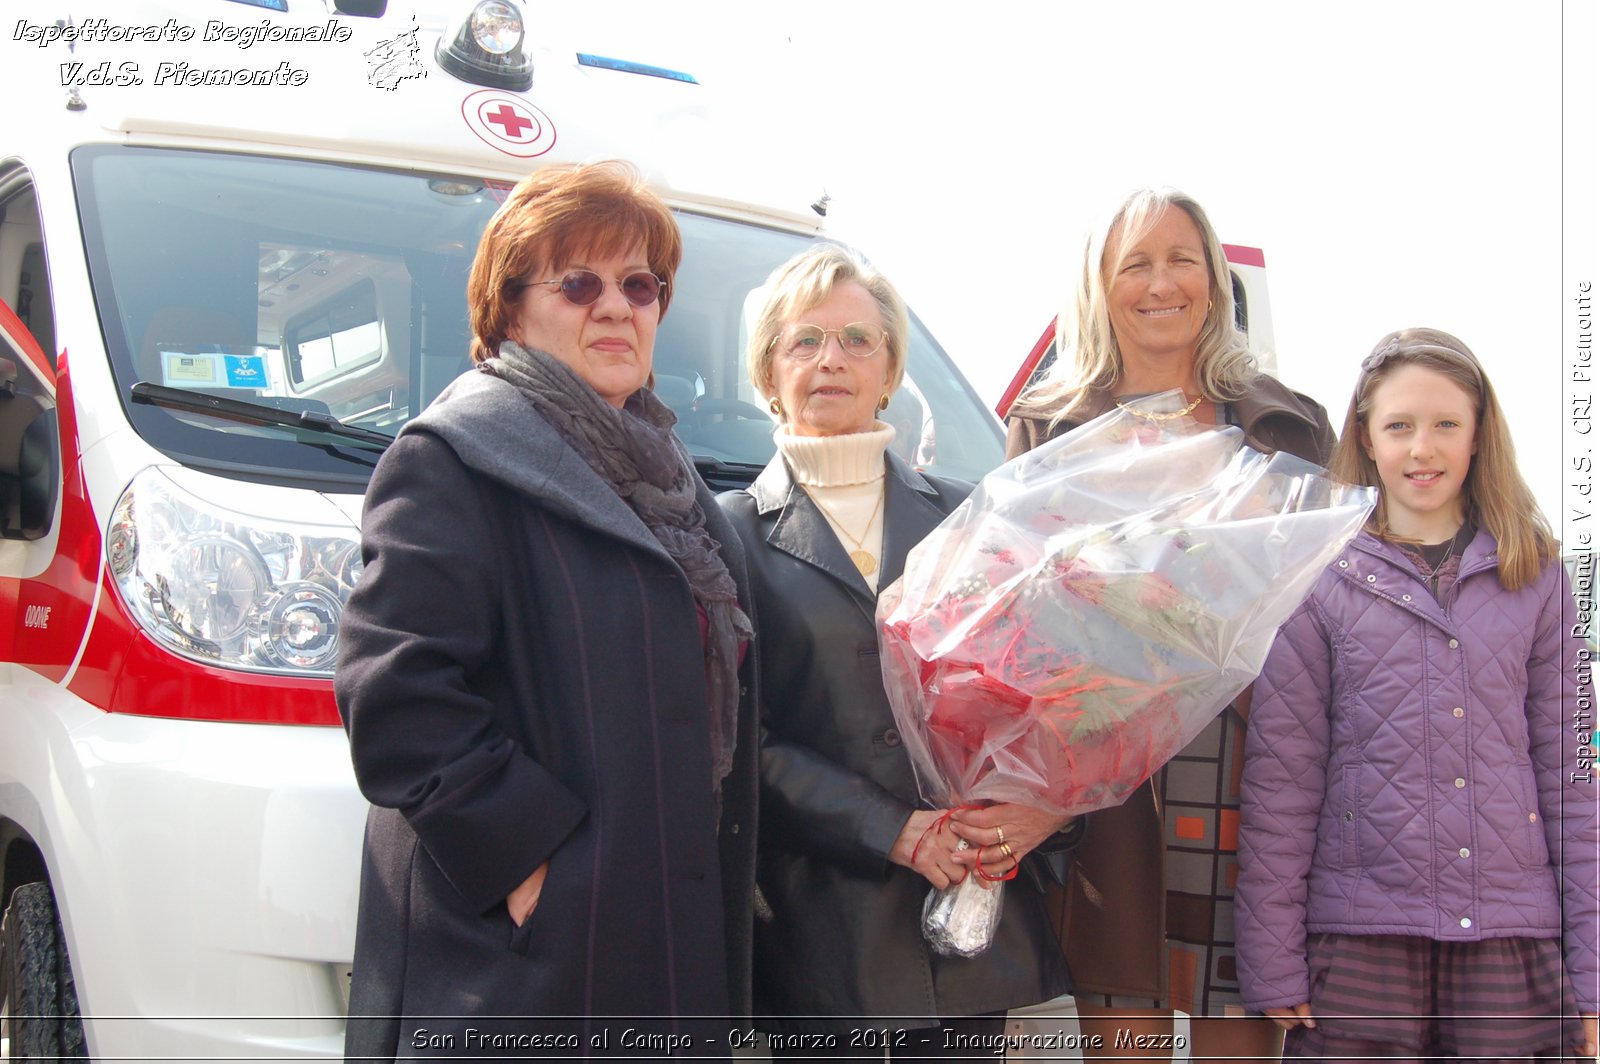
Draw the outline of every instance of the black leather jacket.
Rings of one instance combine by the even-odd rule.
[[[1035,1003],[1068,992],[1069,980],[1035,877],[1020,876],[1007,885],[1001,924],[993,945],[976,959],[950,959],[932,953],[919,929],[929,885],[920,875],[887,859],[908,816],[923,804],[883,687],[874,615],[877,602],[811,497],[795,485],[780,454],[748,490],[718,497],[745,546],[756,614],[764,697],[758,885],[771,911],[755,927],[755,1008],[758,1025],[771,1030],[843,1030],[860,1025],[842,1018],[882,1018],[904,1028]],[[908,551],[965,498],[971,485],[917,473],[890,453],[886,481],[882,587],[900,576]],[[1043,860],[1031,854],[1024,867]]]

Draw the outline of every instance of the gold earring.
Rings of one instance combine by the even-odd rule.
[[[781,418],[785,415],[779,397],[775,396],[769,400],[768,407],[769,411],[774,415]]]
[[[886,410],[889,404],[890,400],[888,393],[883,393],[878,403],[878,410],[882,411]]]

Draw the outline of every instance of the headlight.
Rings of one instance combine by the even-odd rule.
[[[532,64],[524,50],[525,22],[521,9],[513,0],[480,0],[469,11],[449,22],[436,47],[435,57],[446,71],[461,80],[490,87],[522,91],[532,86]]]
[[[279,673],[330,675],[336,662],[342,609],[362,570],[356,529],[273,521],[237,513],[185,491],[158,470],[148,469],[136,476],[116,506],[107,539],[108,562],[120,593],[144,631],[166,647],[186,657],[211,665]]]

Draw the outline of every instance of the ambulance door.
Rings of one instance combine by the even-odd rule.
[[[55,316],[33,183],[23,168],[13,165],[0,170],[0,662],[30,669],[53,681],[62,679],[80,644],[88,618],[88,602],[79,562],[92,574],[99,558],[59,558],[58,547],[84,541],[60,535],[63,460],[62,423],[74,420],[59,417],[54,342]]]

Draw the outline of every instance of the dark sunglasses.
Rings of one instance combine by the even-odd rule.
[[[587,269],[575,269],[558,279],[522,282],[516,286],[517,291],[533,285],[556,285],[569,303],[582,307],[593,305],[602,295],[606,282],[599,274]],[[657,302],[667,281],[651,273],[640,271],[626,276],[615,282],[624,298],[633,306],[642,308]]]

